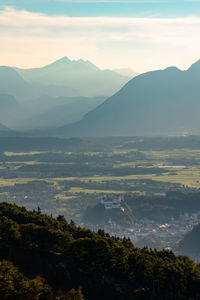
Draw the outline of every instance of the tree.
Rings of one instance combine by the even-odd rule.
[[[84,300],[83,293],[82,294],[82,289],[80,286],[76,291],[74,288],[72,289],[68,292],[67,292],[66,296],[66,300]]]
[[[5,261],[0,262],[0,300],[14,300],[18,299],[23,300],[49,300],[53,299],[53,295],[49,286],[45,282],[42,278],[38,277],[32,280],[30,280],[23,275],[13,264],[9,262],[4,260]]]

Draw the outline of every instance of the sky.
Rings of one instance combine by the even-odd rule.
[[[102,69],[131,68],[139,73],[157,69],[161,69],[171,66],[176,66],[182,69],[187,69],[191,64],[200,59],[200,1],[168,0],[125,1],[103,0],[98,1],[90,0],[86,1],[80,0],[75,1],[63,0],[0,0],[0,64],[25,68],[40,67],[50,63],[64,56],[73,59],[82,59],[90,61]]]

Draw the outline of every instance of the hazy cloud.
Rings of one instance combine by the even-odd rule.
[[[143,71],[174,64],[184,68],[190,64],[193,60],[200,58],[200,42],[198,38],[200,31],[200,18],[196,17],[178,18],[131,18],[109,17],[83,17],[49,16],[44,14],[31,12],[24,10],[17,10],[11,7],[6,7],[0,11],[0,35],[1,53],[0,64],[31,66],[38,66],[49,62],[62,56],[66,55],[72,58],[80,58],[89,59],[101,67],[126,67],[130,66],[137,71]]]

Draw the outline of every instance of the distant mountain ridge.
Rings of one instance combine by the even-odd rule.
[[[105,100],[107,96],[112,94],[127,82],[130,78],[116,73],[110,70],[101,70],[89,61],[85,61],[81,59],[77,60],[70,60],[67,56],[56,61],[41,68],[25,69],[15,68],[4,66],[0,66],[0,122],[11,128],[21,130],[26,130],[38,128],[50,128],[57,127],[78,121],[88,112],[93,109]]]
[[[12,129],[17,130],[24,131],[36,129],[41,129],[58,127],[67,124],[81,120],[84,115],[89,111],[96,107],[104,101],[106,97],[85,98],[87,97],[55,97],[43,96],[20,103],[16,100],[14,96],[0,93],[0,122]]]
[[[9,128],[4,125],[0,123],[0,131],[9,131]]]
[[[86,97],[96,97],[100,96],[107,97],[111,95],[122,87],[132,76],[125,74],[131,70],[102,70],[90,62],[81,59],[77,60],[71,60],[65,56],[62,58],[41,68],[37,68],[23,69],[15,67],[4,66],[0,66],[0,93],[10,94],[11,95],[21,102],[39,97],[45,95],[45,96],[58,97],[62,96],[67,97],[85,96]]]
[[[0,93],[9,94],[16,97],[23,99],[30,94],[31,90],[31,88],[29,84],[18,74],[18,72],[13,69],[13,68],[5,66],[0,66]]]
[[[58,129],[53,133],[69,136],[106,136],[135,135],[166,135],[171,134],[179,135],[185,133],[200,134],[200,121],[199,117],[200,107],[200,60],[185,71],[182,71],[175,67],[170,67],[164,70],[153,71],[139,75],[132,79],[126,84],[119,91],[109,98],[102,104],[87,114],[81,121]]]
[[[15,98],[13,96],[6,94],[4,94],[0,93],[0,113],[2,112],[4,113],[8,110],[12,109],[12,110],[17,108],[19,105]]]
[[[56,61],[41,68],[26,69],[14,68],[29,84],[39,84],[45,86],[54,85],[62,87],[67,87],[76,91],[78,95],[89,97],[102,96],[110,96],[125,84],[131,77],[122,75],[110,70],[101,70],[96,66],[89,61],[85,61],[81,59],[77,60],[71,60],[66,57],[64,57]]]
[[[89,111],[101,104],[105,99],[104,97],[87,98],[85,97],[59,97],[55,98],[49,97],[43,97],[27,103],[22,106],[22,110],[27,113],[24,119],[20,118],[21,114],[18,115],[18,119],[16,123],[18,129],[23,130],[23,128],[30,129],[52,128],[60,126],[81,120],[84,115]],[[38,106],[41,109],[38,112]]]

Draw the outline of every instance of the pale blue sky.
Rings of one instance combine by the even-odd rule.
[[[7,0],[2,2],[2,6],[6,5],[7,6],[9,5],[17,8],[18,9],[25,9],[34,12],[40,12],[45,13],[50,15],[59,14],[63,15],[63,13],[72,16],[137,16],[142,17],[146,16],[175,17],[191,15],[200,16],[200,1],[168,0],[169,1],[161,0],[155,1],[151,0],[125,1],[106,0],[98,1],[90,0],[86,1],[78,0],[71,1],[67,0],[33,0],[35,1],[27,0]]]
[[[63,56],[67,56],[72,59],[84,58],[91,61],[101,68],[111,68],[130,67],[139,72],[166,67],[170,65],[175,65],[183,69],[188,67],[191,63],[200,58],[200,1],[162,1],[97,1],[90,0],[86,2],[82,1],[54,0],[6,0],[1,2],[0,9],[0,64],[27,67],[35,67],[46,64]]]

